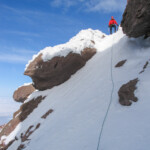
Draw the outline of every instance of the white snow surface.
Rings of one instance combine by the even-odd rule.
[[[26,66],[26,69],[30,63],[39,55],[42,54],[42,57],[43,61],[47,61],[52,59],[53,57],[58,56],[66,56],[71,52],[75,53],[79,53],[80,54],[84,49],[85,48],[95,48],[95,43],[98,43],[101,42],[104,36],[106,37],[107,35],[98,30],[86,29],[88,30],[81,30],[76,36],[69,40],[69,42],[52,47],[47,47],[40,51],[38,54],[33,56],[32,60],[30,60]],[[93,42],[94,40],[95,42],[94,44]]]
[[[14,142],[7,150],[16,150],[21,143],[20,134],[26,132],[30,125],[34,125],[34,129],[37,124],[41,122],[41,126],[28,138],[32,140],[24,142],[25,146],[25,150],[83,150],[97,150],[97,147],[99,135],[106,112],[111,99],[111,92],[113,87],[112,83],[114,82],[114,88],[112,98],[112,102],[104,126],[99,146],[99,150],[149,150],[150,148],[150,90],[150,65],[148,65],[144,72],[140,74],[146,61],[150,62],[150,39],[144,40],[142,37],[137,39],[130,39],[123,34],[121,28],[118,32],[112,35],[108,36],[102,40],[96,42],[95,46],[97,50],[97,54],[88,61],[86,65],[70,78],[69,80],[62,84],[51,89],[43,91],[35,91],[26,102],[40,95],[46,96],[45,100],[41,102],[35,110],[30,114],[26,120],[19,124],[17,128],[6,138],[6,144],[16,136],[20,139]],[[118,92],[121,86],[126,83],[136,78],[140,79],[139,80],[135,94],[138,98],[138,102],[133,102],[131,106],[123,106],[119,104]],[[127,61],[124,66],[117,68],[114,67],[118,62],[126,59]],[[40,118],[50,109],[55,110],[45,119]],[[95,38],[101,36],[101,32],[90,30],[93,34]],[[49,59],[49,55],[46,50],[44,57],[44,59]],[[85,31],[81,31],[79,35],[83,33],[86,35]],[[76,41],[76,37],[69,42]],[[90,38],[84,43],[90,42]],[[89,35],[89,30],[86,31]],[[110,75],[112,70],[112,76]]]

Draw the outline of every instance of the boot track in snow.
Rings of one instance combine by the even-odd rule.
[[[100,132],[98,142],[97,149],[95,150],[100,150],[101,146],[100,148],[101,144],[101,141],[102,135],[104,128],[105,123],[109,112],[112,101],[112,98],[114,90],[114,86],[113,73],[113,52],[114,38],[114,34],[112,37],[112,42],[111,55],[111,59],[110,57],[111,61],[111,65],[110,63],[111,67],[110,65],[111,72],[111,76],[112,88],[111,92],[110,101],[108,105],[108,107],[106,111],[106,114],[105,114],[101,129],[100,128]]]

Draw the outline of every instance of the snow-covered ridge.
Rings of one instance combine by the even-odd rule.
[[[102,41],[102,39],[107,35],[98,30],[86,29],[87,30],[82,30],[74,37],[69,40],[70,41],[64,44],[57,45],[53,47],[47,47],[42,50],[36,55],[33,56],[32,60],[30,60],[26,66],[26,69],[30,62],[31,62],[40,54],[42,54],[42,57],[43,61],[47,61],[56,56],[64,56],[64,57],[71,52],[78,53],[80,54],[83,49],[86,48],[95,48],[96,43],[98,43]]]
[[[99,149],[112,150],[149,150],[150,132],[150,121],[149,117],[150,111],[150,103],[149,99],[150,95],[150,89],[149,91],[150,83],[149,77],[150,71],[150,39],[144,40],[142,37],[138,39],[130,39],[122,33],[121,27],[118,32],[112,35],[108,36],[103,41],[99,42],[100,39],[94,33],[94,42],[93,46],[97,48],[97,52],[93,58],[77,73],[72,76],[67,82],[48,90],[42,91],[36,91],[24,102],[27,103],[40,96],[44,97],[44,99],[24,121],[20,123],[11,134],[6,137],[2,137],[1,139],[6,145],[12,140],[17,139],[7,150],[15,150],[24,145],[25,150],[34,149],[39,150],[43,149],[44,150],[50,149],[51,150],[94,150],[97,148],[99,136],[99,131],[103,129],[100,146]],[[123,85],[136,78],[138,78],[137,90],[134,93],[138,100],[129,107],[120,106],[119,101],[118,92]],[[122,60],[126,60],[125,65],[115,68],[116,64]],[[50,110],[55,110],[45,119],[41,118]],[[106,120],[104,120],[110,103],[110,99],[112,101],[108,113]],[[22,142],[22,135],[28,135],[26,141]],[[68,42],[79,40],[83,41],[76,36]],[[111,93],[113,86],[111,80],[114,82],[114,89],[111,98]],[[85,38],[92,40],[86,33]],[[35,129],[40,123],[40,127],[36,130]],[[82,36],[85,35],[80,32]]]

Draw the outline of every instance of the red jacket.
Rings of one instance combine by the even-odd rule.
[[[117,24],[115,25],[118,25],[115,19],[111,19],[109,22],[109,26]]]

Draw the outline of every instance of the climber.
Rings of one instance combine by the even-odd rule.
[[[113,27],[116,33],[116,25],[119,26],[113,16],[112,16],[110,21],[109,22],[110,34],[112,34],[112,29]]]

